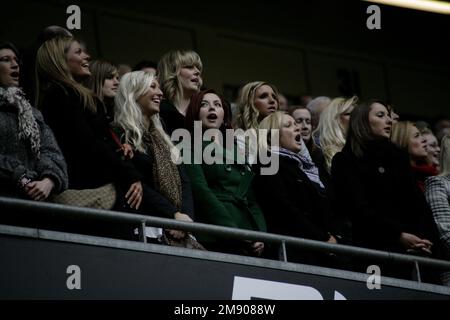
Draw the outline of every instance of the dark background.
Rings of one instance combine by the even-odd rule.
[[[68,15],[65,10],[69,4],[78,4],[81,9],[82,30],[71,30],[85,42],[93,58],[102,58],[132,65],[143,59],[157,60],[170,49],[181,48],[195,49],[201,56],[204,64],[205,85],[217,89],[233,100],[239,87],[248,81],[263,80],[273,83],[294,103],[300,95],[323,95],[334,96],[356,94],[363,99],[378,98],[390,101],[403,118],[432,120],[435,116],[448,115],[450,96],[450,50],[449,46],[450,16],[381,5],[381,30],[369,30],[366,26],[368,1],[326,1],[322,0],[288,1],[255,1],[251,0],[211,1],[141,1],[131,0],[119,2],[103,1],[32,1],[20,0],[3,4],[0,38],[15,42],[23,51],[32,48],[39,31],[47,25],[56,24],[65,26]]]

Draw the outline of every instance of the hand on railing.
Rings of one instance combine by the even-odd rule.
[[[402,232],[400,236],[400,242],[405,248],[407,253],[413,254],[424,255],[431,255],[432,253],[431,248],[433,244],[428,240],[426,239],[422,239],[413,234]]]
[[[253,248],[253,253],[257,256],[261,256],[264,250],[264,243],[262,242],[253,242],[251,246],[252,250]]]
[[[193,220],[186,214],[180,212],[176,212],[174,215],[175,220],[186,222],[193,222]],[[183,238],[185,237],[185,233],[184,231],[176,230],[167,230],[174,238],[179,239]]]

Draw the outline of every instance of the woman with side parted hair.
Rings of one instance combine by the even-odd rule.
[[[69,178],[69,189],[93,189],[113,184],[117,195],[114,209],[134,212],[140,208],[143,193],[141,181],[142,176],[130,163],[122,159],[120,155],[116,152],[117,146],[112,137],[107,117],[102,102],[94,95],[92,91],[81,84],[91,75],[89,68],[89,56],[77,40],[71,37],[58,37],[45,41],[37,52],[36,69],[38,77],[37,88],[37,101],[46,121],[53,131],[67,162]],[[123,230],[116,230],[123,235],[133,235],[124,229],[129,227],[122,224]],[[97,229],[92,231],[110,231]]]
[[[158,64],[158,80],[164,95],[164,99],[161,104],[161,109],[160,116],[166,131],[170,136],[175,129],[184,128],[185,122],[186,111],[189,105],[191,97],[200,90],[203,83],[201,75],[203,67],[200,57],[196,52],[189,50],[175,50],[167,53],[161,58]]]
[[[184,173],[182,166],[174,164],[180,155],[178,150],[172,143],[170,139],[163,129],[159,117],[160,104],[162,99],[162,92],[159,87],[158,81],[153,73],[141,71],[135,71],[122,76],[119,87],[119,91],[115,99],[115,120],[113,124],[121,138],[122,142],[131,145],[135,151],[132,161],[136,169],[142,174],[143,189],[143,206],[148,209],[150,214],[162,217],[192,222],[193,214],[193,203],[191,190],[189,182]],[[185,233],[181,231],[171,230],[169,232],[176,238],[184,237]],[[158,234],[152,237],[157,238]]]
[[[254,145],[250,140],[247,144],[244,140],[245,136],[237,133],[237,143],[241,152],[245,153],[250,164],[256,163],[257,155],[257,145],[256,141],[257,137],[256,132],[260,121],[272,113],[278,111],[279,107],[279,92],[275,86],[269,83],[261,81],[256,81],[247,84],[242,87],[238,95],[235,113],[233,121],[233,127],[235,130],[240,129],[247,131],[247,135],[251,137],[255,140]]]
[[[407,121],[401,121],[394,124],[392,128],[391,141],[406,152],[408,153],[413,174],[420,189],[424,192],[425,184],[425,179],[428,177],[437,175],[438,173],[437,169],[433,165],[428,163],[427,141],[422,135],[418,128],[411,122]]]
[[[430,207],[438,229],[440,240],[443,245],[443,254],[446,259],[450,259],[450,190],[450,134],[443,137],[441,145],[442,149],[440,156],[440,163],[441,173],[437,176],[426,178],[425,195]],[[445,272],[441,275],[441,279],[444,285],[450,286],[450,272]]]
[[[87,78],[86,86],[91,89],[94,93],[103,103],[106,109],[106,115],[110,123],[114,120],[114,97],[116,96],[119,84],[119,76],[118,71],[116,66],[109,62],[100,60],[97,60],[90,63],[89,66],[91,76]]]
[[[400,149],[390,141],[392,122],[388,108],[383,104],[374,101],[356,106],[351,115],[346,144],[342,150],[334,156],[331,170],[339,211],[348,215],[352,221],[353,239],[355,245],[376,249],[395,252],[431,256],[436,254],[435,242],[437,234],[436,228],[429,208],[423,196],[413,178],[407,153]],[[410,279],[412,274],[412,269],[401,265],[381,265],[377,262],[385,276],[392,276]],[[364,270],[375,261],[363,261],[359,267]]]
[[[245,130],[258,128],[260,121],[270,114],[278,110],[279,108],[279,92],[275,86],[269,83],[261,81],[256,81],[247,84],[241,88],[237,99],[236,114],[233,121],[233,127],[236,129],[241,129]]]

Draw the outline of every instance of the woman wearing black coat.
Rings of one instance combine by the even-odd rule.
[[[67,162],[69,181],[69,189],[91,189],[98,188],[107,184],[114,184],[117,195],[114,209],[125,211],[132,211],[139,210],[142,202],[143,192],[140,173],[135,169],[131,162],[123,159],[115,150],[118,149],[112,137],[105,109],[101,102],[92,92],[81,84],[90,75],[89,66],[89,57],[79,43],[72,37],[59,37],[48,40],[42,44],[38,51],[36,65],[38,78],[37,89],[37,103],[43,114],[46,121],[53,131]]]
[[[306,172],[303,169],[307,160],[298,154],[302,146],[300,128],[291,116],[282,112],[275,112],[261,121],[259,128],[269,130],[279,130],[280,136],[279,146],[268,146],[269,140],[261,139],[260,148],[271,151],[272,156],[276,154],[279,158],[279,166],[276,173],[272,175],[258,175],[254,184],[257,200],[265,215],[268,232],[273,233],[317,240],[333,243],[337,243],[336,239],[332,234],[332,227],[329,223],[331,212],[328,200],[322,191],[323,187],[319,178],[318,171],[314,173],[310,171]],[[319,263],[324,262],[323,256],[318,258],[312,253],[294,248],[288,250],[288,260],[306,263]]]
[[[430,256],[435,252],[434,243],[437,235],[432,216],[424,197],[413,180],[408,155],[389,141],[392,123],[389,112],[386,106],[378,102],[359,105],[352,113],[346,144],[342,151],[335,155],[332,161],[332,177],[340,210],[348,215],[352,221],[353,239],[355,245],[381,250]],[[382,274],[409,278],[411,274],[409,267],[387,265],[382,268]],[[368,265],[376,263],[367,261]]]

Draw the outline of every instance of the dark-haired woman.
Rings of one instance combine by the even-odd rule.
[[[430,256],[436,251],[434,244],[437,237],[437,231],[429,208],[423,195],[418,188],[412,175],[408,154],[390,142],[392,122],[388,108],[379,101],[358,106],[351,114],[350,124],[346,143],[342,151],[336,154],[332,162],[332,176],[340,209],[348,214],[352,220],[353,238],[355,245],[381,250]],[[411,278],[411,268],[387,264],[381,268],[383,275],[388,275],[406,278]],[[370,260],[369,264],[375,264]],[[381,265],[379,261],[375,263]]]
[[[186,169],[191,180],[196,210],[197,221],[211,224],[257,231],[266,231],[265,219],[253,196],[252,183],[254,175],[242,156],[239,160],[240,155],[237,151],[237,146],[233,141],[229,149],[225,137],[225,129],[231,129],[231,112],[229,104],[213,90],[205,90],[193,95],[187,111],[186,126],[194,135],[194,120],[201,128],[201,133],[211,128],[213,133],[211,139],[201,140],[202,146],[200,155],[193,153],[193,158],[200,160],[198,164],[194,163],[187,165]],[[232,253],[257,256],[262,254],[264,247],[263,242],[245,241],[232,241],[204,235],[201,242],[209,249]],[[210,154],[216,159],[221,159],[212,163],[203,158],[203,152],[207,149],[215,151]]]

